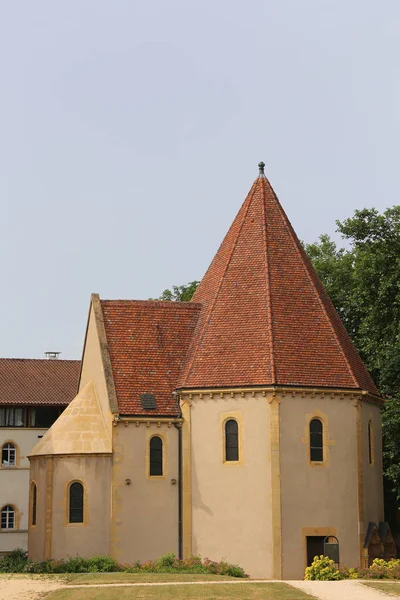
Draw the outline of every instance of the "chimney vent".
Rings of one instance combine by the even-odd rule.
[[[61,353],[62,352],[53,352],[47,351],[49,352],[45,352],[46,358],[49,360],[58,360]]]

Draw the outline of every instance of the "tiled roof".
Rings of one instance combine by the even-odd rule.
[[[193,303],[122,300],[101,300],[101,304],[118,405],[120,414],[130,415],[150,414],[172,416],[179,414],[179,408],[171,393],[177,388],[177,378],[198,318],[200,307]],[[151,411],[143,408],[141,400],[141,394],[154,394],[157,408]]]
[[[192,300],[203,306],[178,385],[182,388],[265,385],[270,384],[363,389],[374,394],[378,392],[301,245],[266,176],[260,176],[255,182],[196,292]]]
[[[0,358],[0,405],[33,405],[66,406],[75,396],[77,392],[80,367],[80,361],[76,360],[21,359]]]

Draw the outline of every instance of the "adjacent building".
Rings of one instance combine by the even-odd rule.
[[[0,359],[0,446],[1,452],[0,475],[0,508],[1,512],[0,543],[0,553],[7,552],[17,548],[28,548],[29,462],[27,457],[34,446],[56,420],[76,394],[81,361],[21,359]],[[56,357],[57,353],[50,353]]]
[[[240,564],[251,576],[263,578],[300,578],[315,554],[322,554],[327,535],[339,539],[340,561],[350,567],[366,564],[375,556],[390,552],[393,541],[384,520],[382,474],[381,417],[382,397],[364,366],[301,245],[260,164],[260,172],[190,303],[101,299],[92,295],[77,396],[31,451],[29,553],[36,560],[74,555],[109,554],[121,562],[154,559],[171,550],[182,556],[192,553]]]

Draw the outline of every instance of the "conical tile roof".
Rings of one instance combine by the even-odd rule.
[[[325,387],[362,389],[374,394],[378,392],[292,227],[271,185],[262,172],[252,187],[194,296],[192,301],[203,304],[200,315],[179,381],[179,388],[236,387],[241,386],[274,385]]]

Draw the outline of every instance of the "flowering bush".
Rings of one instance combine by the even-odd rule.
[[[334,561],[325,556],[321,555],[319,556],[315,556],[313,562],[310,566],[306,568],[305,573],[305,580],[316,580],[329,581],[340,580],[344,578],[340,571],[336,569]]]
[[[361,579],[400,579],[400,559],[391,559],[387,561],[383,559],[374,559],[372,565],[367,569],[360,570],[358,573],[358,577]]]
[[[122,566],[122,570],[133,573],[139,572],[158,573],[179,573],[206,574],[227,575],[233,577],[237,577],[241,578],[248,577],[242,568],[236,565],[232,565],[224,561],[216,562],[206,558],[203,561],[199,555],[190,555],[186,558],[181,560],[176,557],[174,553],[170,553],[163,556],[156,561],[148,561],[142,564],[138,561],[131,565]]]
[[[356,568],[348,568],[345,566],[341,566],[339,570],[342,576],[342,579],[357,579],[359,578],[359,574]]]

